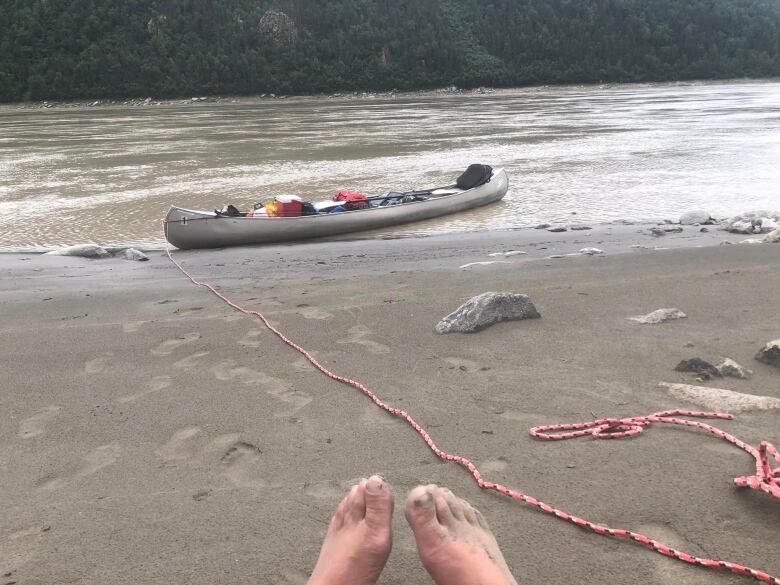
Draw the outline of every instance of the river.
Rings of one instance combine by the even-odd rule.
[[[545,87],[486,92],[442,92],[354,97],[243,98],[202,101],[180,100],[140,106],[119,104],[42,108],[14,105],[0,106],[0,250],[20,250],[86,242],[159,248],[162,241],[160,220],[171,203],[195,209],[210,209],[230,203],[243,207],[279,194],[297,194],[309,200],[327,199],[343,187],[372,194],[450,184],[469,163],[480,162],[508,169],[511,187],[503,202],[461,214],[372,233],[374,237],[425,235],[457,231],[518,228],[543,223],[597,223],[620,220],[647,221],[678,217],[682,212],[701,208],[723,216],[752,209],[780,209],[780,80]]]

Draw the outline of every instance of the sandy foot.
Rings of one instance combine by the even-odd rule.
[[[371,585],[375,584],[388,559],[392,544],[391,521],[393,509],[393,497],[387,485],[381,477],[375,475],[355,486],[339,505],[332,519],[315,568],[308,585]]]
[[[406,518],[413,530],[422,563],[437,585],[517,585],[507,565],[495,539],[481,513],[464,500],[456,497],[447,489],[432,485],[416,487],[409,493],[406,508]]]

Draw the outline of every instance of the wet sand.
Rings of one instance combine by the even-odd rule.
[[[146,263],[8,254],[0,255],[0,345],[5,379],[0,397],[0,490],[5,499],[0,537],[0,583],[302,584],[314,565],[330,514],[352,482],[377,471],[385,474],[400,501],[416,483],[441,482],[479,507],[490,522],[519,583],[621,582],[676,584],[749,583],[749,579],[689,567],[632,545],[590,534],[498,495],[479,491],[466,471],[438,460],[409,427],[379,410],[356,391],[323,377],[251,318],[238,314],[187,281],[159,251]],[[719,246],[723,232],[699,233],[697,228],[653,240],[635,225],[558,234],[529,230],[381,241],[357,241],[176,253],[193,275],[213,283],[246,307],[259,310],[334,371],[360,379],[386,400],[409,411],[444,449],[472,458],[486,476],[594,521],[647,533],[694,554],[741,562],[778,575],[780,505],[765,494],[733,487],[732,478],[754,472],[749,455],[701,431],[652,426],[639,438],[621,441],[538,442],[527,434],[531,426],[699,407],[671,398],[658,382],[697,382],[673,368],[683,358],[728,356],[756,371],[752,380],[721,379],[706,384],[740,392],[780,397],[780,371],[752,359],[764,342],[780,337],[777,310],[780,287],[780,247],[771,244]],[[435,335],[434,324],[468,298],[490,289],[530,294],[543,318],[500,324],[474,335]],[[397,505],[394,549],[380,584],[429,583],[415,554],[413,540]],[[780,445],[778,411],[755,411],[717,425],[756,446],[762,438]],[[678,307],[688,318],[655,326],[642,326],[625,319],[663,307]],[[528,252],[497,264],[459,269],[465,263],[502,260],[487,254],[515,249]],[[601,247],[607,254],[546,259],[588,246]]]

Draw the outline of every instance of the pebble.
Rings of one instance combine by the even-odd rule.
[[[563,232],[567,232],[567,228],[562,226],[558,226],[556,227],[551,227],[547,229],[547,231],[555,233]]]

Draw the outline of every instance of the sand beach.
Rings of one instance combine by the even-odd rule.
[[[325,377],[254,319],[238,313],[188,281],[158,249],[144,262],[0,253],[0,354],[3,360],[0,408],[0,490],[4,501],[0,530],[0,584],[304,584],[314,565],[331,512],[356,479],[381,472],[400,500],[417,483],[441,483],[482,509],[519,583],[600,583],[709,584],[750,583],[748,578],[691,567],[628,543],[599,537],[499,495],[481,491],[463,468],[438,460],[409,426],[377,408],[359,392]],[[595,522],[641,532],[692,554],[738,562],[779,576],[780,503],[765,493],[733,486],[732,479],[755,472],[748,454],[702,431],[655,425],[631,440],[540,442],[527,433],[537,425],[649,414],[668,409],[710,410],[670,394],[660,382],[695,384],[780,399],[780,370],[753,359],[762,345],[780,336],[780,245],[724,245],[744,238],[687,226],[682,233],[653,237],[640,225],[605,225],[586,231],[558,233],[529,229],[384,240],[358,240],[173,253],[184,267],[248,309],[259,311],[330,369],[363,382],[383,399],[412,413],[443,449],[471,458],[485,476]],[[501,323],[475,334],[436,335],[435,324],[469,298],[488,290],[529,294],[542,319]],[[380,584],[430,584],[415,553],[413,539],[397,505],[394,548]],[[747,409],[715,424],[756,447],[762,439],[780,445],[779,410]],[[726,356],[755,371],[751,379],[721,378],[697,383],[695,374],[674,371],[679,361],[694,357],[714,362]],[[667,307],[680,308],[688,317],[656,325],[641,325],[626,318]],[[585,247],[598,247],[604,254],[577,254]]]

